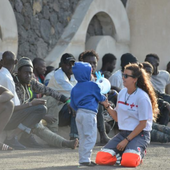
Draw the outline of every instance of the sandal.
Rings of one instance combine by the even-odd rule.
[[[1,144],[0,142],[0,150],[3,151],[12,151],[13,149],[13,148],[5,144]]]

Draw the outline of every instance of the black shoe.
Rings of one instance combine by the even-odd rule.
[[[33,148],[41,148],[43,147],[39,144],[37,142],[32,134],[30,135],[23,134],[20,139],[21,144],[25,145],[26,147]]]
[[[27,148],[25,146],[20,143],[19,142],[16,136],[14,137],[10,140],[5,140],[5,143],[10,146],[16,150],[24,150]]]
[[[91,161],[92,162],[84,162],[80,163],[79,167],[80,166],[96,166],[97,164]]]

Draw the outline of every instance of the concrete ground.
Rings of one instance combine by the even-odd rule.
[[[9,152],[5,151],[0,151],[0,170],[72,170],[81,169],[106,170],[117,169],[121,170],[125,169],[124,167],[118,166],[99,166],[83,168],[78,168],[78,148],[74,150],[65,148],[63,149],[59,149],[46,147],[42,149],[31,149],[20,151],[19,150]],[[142,170],[169,170],[170,168],[170,144],[151,143],[147,150],[147,153],[144,159],[143,164],[138,167],[137,168],[137,169]],[[96,145],[93,151],[92,159],[94,162],[97,151],[99,151],[101,147]],[[128,169],[135,169],[133,168],[126,168]]]

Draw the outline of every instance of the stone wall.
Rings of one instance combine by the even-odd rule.
[[[36,57],[45,58],[55,45],[60,38],[65,28],[68,24],[77,5],[80,0],[9,0],[13,8],[17,21],[19,41],[18,42],[18,58],[24,56],[28,57],[32,59]],[[95,15],[90,24],[87,32],[86,39],[87,41],[91,36],[98,35],[103,35],[102,28],[98,19]],[[121,2],[125,2],[124,0]]]
[[[32,59],[36,57],[38,57],[45,58],[47,54],[51,51],[62,34],[62,33],[69,22],[79,0],[24,0],[10,0],[10,2],[14,10],[17,22],[18,28],[19,40],[18,55],[19,59],[22,56],[26,56]]]

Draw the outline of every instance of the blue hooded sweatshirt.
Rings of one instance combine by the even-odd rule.
[[[100,93],[100,89],[96,83],[91,81],[91,66],[89,63],[83,62],[75,62],[74,66],[72,68],[73,73],[75,77],[75,78],[78,82],[73,88],[71,92],[71,102],[70,104],[72,108],[76,111],[80,108],[89,110],[93,111],[97,113],[98,111],[98,103],[106,100],[106,97]]]

